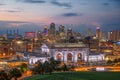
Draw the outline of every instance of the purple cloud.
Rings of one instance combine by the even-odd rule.
[[[84,14],[80,13],[82,14],[74,13],[65,13],[61,15],[65,17],[70,17],[81,16]]]
[[[21,1],[27,3],[46,3],[46,1],[42,0],[20,0]],[[17,0],[15,0],[17,1],[19,1]]]
[[[61,3],[57,1],[53,0],[51,3],[54,5],[58,6],[63,7],[71,8],[72,7],[71,3]]]

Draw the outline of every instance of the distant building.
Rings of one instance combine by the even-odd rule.
[[[119,41],[120,41],[120,31],[112,31],[108,32],[108,40]]]
[[[22,39],[23,38],[22,35],[20,35],[18,30],[7,30],[6,34],[8,34],[6,36],[9,41],[15,39]]]
[[[93,37],[93,34],[91,28],[88,28],[87,32],[87,36],[89,36]]]
[[[99,34],[99,40],[102,41],[106,41],[107,39],[107,37],[104,31],[100,31]]]
[[[100,27],[97,27],[96,30],[96,38],[99,39],[100,37]]]
[[[0,36],[0,41],[5,41],[6,40],[4,36]]]
[[[39,31],[37,33],[37,38],[39,41],[42,40],[43,36],[42,37],[42,33],[43,32]]]
[[[44,39],[47,35],[48,37],[48,31],[47,26],[44,26],[44,31],[43,29],[42,35],[45,37],[43,37]]]
[[[113,50],[114,48],[113,54],[116,55],[120,55],[120,41],[119,41],[115,43],[114,42]]]
[[[32,65],[36,63],[38,61],[42,62],[43,64],[45,61],[49,61],[49,60],[51,56],[48,46],[47,47],[44,43],[41,47],[41,49],[40,49],[35,52],[25,52],[23,56],[24,58],[24,59],[28,60],[29,64]]]
[[[70,38],[71,36],[72,38],[73,34],[72,28],[68,28],[67,33],[67,37],[68,41]]]
[[[60,34],[61,32],[65,32],[65,28],[64,30],[65,27],[61,25],[60,24],[59,29]]]
[[[36,38],[35,37],[35,32],[25,32],[25,38],[30,39]]]
[[[25,60],[28,60],[29,65],[32,65],[39,61],[43,63],[46,61],[48,61],[50,58],[50,56],[46,54],[35,53],[29,52],[25,52],[23,56]]]
[[[55,23],[51,23],[50,26],[48,35],[49,39],[53,41],[54,39],[55,41],[55,36],[56,32]]]
[[[56,31],[55,24],[56,23],[51,23],[50,25],[49,34],[55,34],[55,29]]]
[[[89,55],[89,62],[101,62],[99,61],[104,62],[105,59],[105,55],[103,54],[98,53],[94,52],[91,52]],[[87,61],[87,56],[85,56],[85,61]]]
[[[64,30],[65,27],[61,25],[59,27],[59,34],[60,38],[66,37],[65,36],[65,28]]]

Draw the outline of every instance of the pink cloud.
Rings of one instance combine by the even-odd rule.
[[[97,22],[92,22],[92,26],[93,25],[96,27],[101,27],[101,24]]]

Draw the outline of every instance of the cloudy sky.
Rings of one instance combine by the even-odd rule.
[[[29,31],[33,31],[42,30],[45,25],[49,26],[50,23],[53,22],[57,25],[56,26],[57,28],[60,24],[65,26],[67,30],[68,26],[69,27],[73,28],[74,31],[79,31],[77,32],[85,33],[87,28],[91,28],[94,32],[96,27],[101,27],[102,30],[106,32],[108,31],[115,30],[120,30],[120,0],[0,0],[0,34],[5,34],[6,30],[8,29],[10,30],[19,29],[19,32],[24,33],[22,32]]]

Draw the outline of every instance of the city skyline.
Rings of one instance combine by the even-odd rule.
[[[71,27],[74,31],[81,32],[86,34],[88,28],[91,28],[94,33],[96,28],[97,27],[101,27],[102,30],[106,32],[113,30],[120,30],[120,1],[118,0],[99,0],[101,1],[95,0],[90,0],[92,1],[86,0],[0,0],[0,34],[5,34],[7,29],[20,29],[18,30],[22,33],[26,31],[33,31],[42,30],[46,24],[49,29],[49,24],[53,22],[57,25],[55,26],[58,27],[60,25],[62,25],[66,27],[67,28]]]

